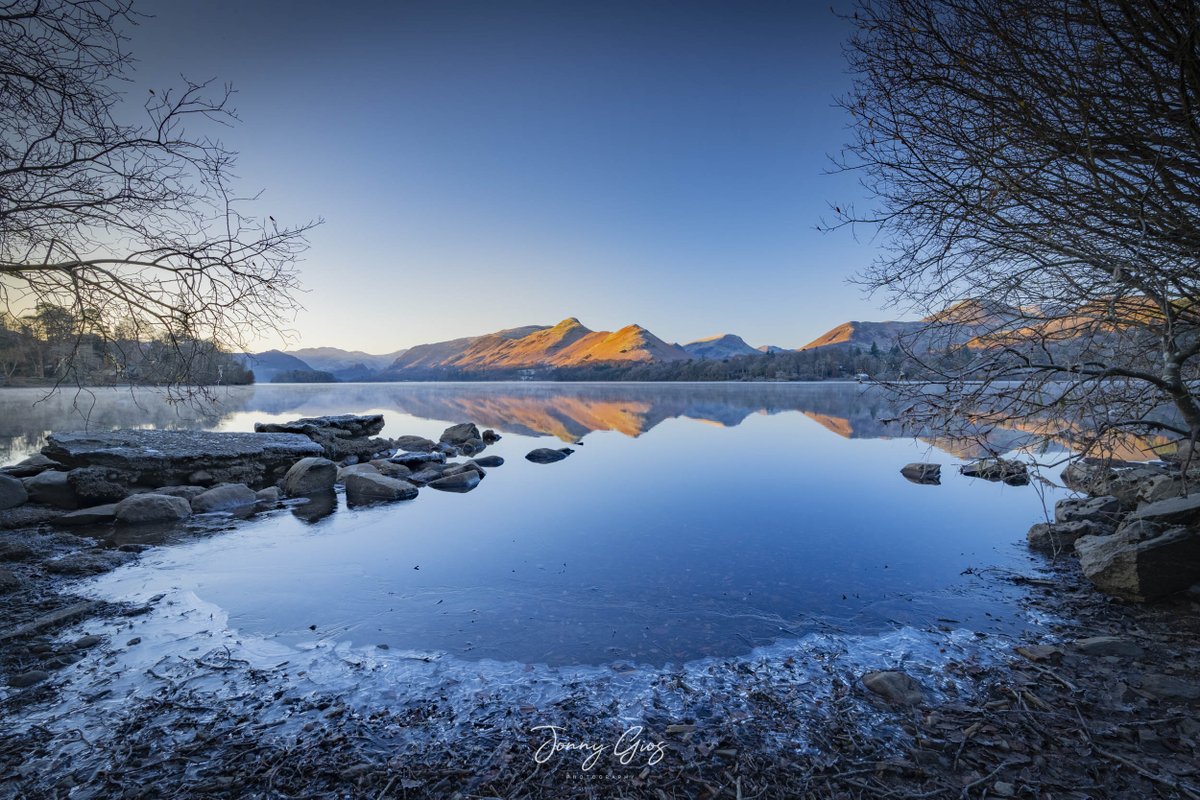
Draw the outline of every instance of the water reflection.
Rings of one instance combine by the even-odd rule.
[[[251,430],[255,421],[371,410],[383,412],[390,422],[384,436],[424,432],[401,428],[409,420],[469,420],[501,432],[531,436],[549,436],[572,443],[596,432],[611,431],[637,438],[669,419],[683,418],[732,428],[752,416],[799,412],[836,435],[847,439],[896,437],[901,434],[893,420],[897,412],[880,388],[846,383],[794,384],[548,384],[544,383],[434,384],[267,385],[219,390],[212,404],[174,404],[153,390],[101,389],[86,393],[65,392],[46,398],[44,390],[0,389],[0,460],[8,464],[40,449],[49,431],[135,427]],[[973,458],[987,453],[978,441],[932,436],[920,437],[936,448],[959,458]],[[990,446],[999,451],[1012,450],[1028,438],[1025,431],[1013,430],[992,433]]]

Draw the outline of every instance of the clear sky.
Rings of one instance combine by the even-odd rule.
[[[637,321],[668,341],[684,342],[723,332],[739,333],[751,343],[797,347],[846,319],[883,319],[879,301],[865,298],[845,279],[872,259],[873,248],[843,232],[823,235],[814,228],[830,206],[860,199],[854,178],[824,174],[845,137],[846,117],[832,101],[849,86],[840,49],[848,27],[821,2],[512,1],[344,2],[281,0],[158,1],[140,6],[153,16],[131,32],[131,49],[139,61],[135,85],[167,86],[178,74],[233,82],[242,123],[222,138],[241,154],[239,172],[246,190],[264,190],[262,209],[284,223],[324,217],[302,266],[305,310],[295,320],[301,346],[334,346],[380,353],[411,345],[575,316],[592,329],[613,329]]]

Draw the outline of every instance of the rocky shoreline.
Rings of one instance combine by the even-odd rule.
[[[56,697],[55,672],[85,660],[99,664],[141,640],[83,631],[65,638],[61,633],[90,618],[132,622],[156,612],[157,597],[133,604],[108,604],[63,593],[68,580],[114,569],[154,544],[225,531],[243,515],[288,504],[294,513],[321,515],[339,483],[350,503],[411,501],[423,487],[470,492],[502,458],[481,454],[499,436],[468,423],[452,426],[436,441],[409,436],[380,440],[381,417],[325,417],[269,426],[255,434],[274,455],[249,466],[245,441],[228,439],[231,450],[212,450],[202,435],[171,454],[144,435],[54,436],[46,452],[6,471],[25,490],[26,500],[0,512],[6,531],[0,532],[0,671],[8,688],[0,698],[0,795],[50,797],[137,797],[157,794],[168,785],[175,797],[767,797],[1200,797],[1200,613],[1200,600],[1185,590],[1151,603],[1123,603],[1095,591],[1086,560],[1050,559],[1047,575],[977,575],[982,582],[1015,582],[1029,588],[1029,612],[1050,621],[1036,637],[989,642],[996,659],[951,655],[931,666],[893,652],[864,663],[818,649],[784,657],[764,655],[710,665],[704,678],[683,672],[658,678],[643,717],[647,741],[664,742],[661,760],[635,768],[611,760],[586,773],[566,757],[539,766],[530,759],[542,741],[531,725],[548,720],[578,740],[620,737],[619,723],[583,686],[542,707],[506,707],[481,690],[476,709],[467,711],[431,697],[399,711],[363,708],[320,688],[297,693],[287,667],[266,671],[227,652],[175,660],[158,693],[125,708],[110,737],[78,755],[78,739],[40,725],[17,725],[19,717]],[[1086,464],[1063,477],[1090,497],[1060,502],[1054,522],[1030,532],[1031,543],[1074,536],[1072,544],[1115,537],[1138,553],[1160,549],[1140,546],[1185,525],[1152,506],[1179,498],[1158,496],[1179,467]],[[933,628],[923,634],[949,654],[963,653],[962,632]],[[212,680],[244,690],[240,702],[200,687]],[[539,448],[526,457],[534,463],[553,463],[571,451]],[[1006,483],[1015,477],[1011,467],[981,470]],[[1151,587],[1136,558],[1132,570],[1142,593]],[[924,468],[913,474],[924,483],[937,476]],[[134,521],[130,507],[158,521]],[[1150,523],[1156,535],[1134,539]],[[73,513],[90,519],[68,528]]]

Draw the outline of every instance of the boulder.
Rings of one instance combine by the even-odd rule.
[[[1033,549],[1055,554],[1073,551],[1075,542],[1083,536],[1105,535],[1111,532],[1112,528],[1108,526],[1101,526],[1090,520],[1078,520],[1064,523],[1039,523],[1032,526],[1027,533],[1028,546]]]
[[[920,683],[905,673],[896,671],[877,671],[865,674],[862,679],[864,685],[868,689],[894,705],[910,706],[917,705],[923,702],[925,698],[923,690]]]
[[[563,460],[569,455],[574,452],[571,448],[558,448],[560,449],[540,448],[536,449],[528,453],[525,457],[528,460],[535,463],[544,464],[551,463]]]
[[[181,497],[189,501],[209,490],[207,486],[203,486],[176,485],[178,486],[168,486],[155,488],[153,493]]]
[[[57,508],[71,510],[79,507],[79,501],[69,483],[68,473],[58,471],[46,470],[32,477],[23,479],[24,485],[30,499],[34,502],[52,506]]]
[[[410,500],[418,495],[417,487],[405,481],[385,476],[378,473],[358,472],[347,475],[345,480],[346,496],[348,505],[361,505],[378,502]]]
[[[413,469],[419,469],[429,464],[442,463],[446,462],[446,454],[438,452],[406,452],[396,454],[388,459],[391,463],[398,464]]]
[[[1023,462],[1014,460],[998,458],[988,458],[975,461],[960,468],[960,474],[969,477],[975,477],[994,482],[1003,482],[1009,485],[1026,485],[1029,481],[1027,465]]]
[[[482,437],[480,432],[476,425],[468,422],[453,425],[444,430],[438,441],[457,446],[463,443],[476,440],[482,442]]]
[[[115,521],[117,504],[113,503],[89,507],[67,513],[55,520],[56,524],[69,527],[108,524]]]
[[[81,467],[66,472],[67,480],[77,499],[79,505],[87,506],[118,502],[130,494],[130,477],[115,470],[98,467]]]
[[[436,449],[437,443],[429,439],[423,437],[412,435],[403,435],[392,440],[394,444],[399,450],[411,452],[431,452]]]
[[[474,459],[474,463],[482,467],[490,468],[494,467],[498,467],[504,464],[504,459],[497,455],[491,455]]]
[[[18,478],[31,477],[49,469],[64,470],[63,465],[49,458],[39,452],[13,465],[2,468],[2,473]]]
[[[212,488],[196,496],[191,502],[191,507],[194,513],[206,513],[244,509],[249,506],[253,506],[257,501],[257,495],[254,490],[243,484],[224,484]]]
[[[375,438],[384,428],[383,414],[363,415],[350,415],[346,414],[299,419],[283,423],[255,423],[254,430],[259,433],[281,433],[301,435],[320,445],[326,457],[336,461],[351,458],[368,459],[392,449],[392,443],[387,440]]]
[[[29,494],[21,480],[10,475],[0,474],[0,510],[17,507],[28,501]]]
[[[484,443],[489,445],[493,444],[501,439],[501,435],[492,429],[486,429],[481,433],[481,438]]]
[[[458,492],[466,492],[471,490],[479,484],[481,477],[479,471],[467,469],[455,474],[438,478],[429,482],[428,487],[443,491]]]
[[[406,479],[412,474],[412,470],[408,467],[385,459],[378,459],[370,462],[376,469],[379,473],[391,478],[402,479]]]
[[[369,462],[367,463],[361,463],[343,467],[338,469],[336,482],[344,484],[347,477],[353,474],[380,474],[379,469]]]
[[[1055,518],[1057,523],[1086,522],[1093,523],[1100,528],[1115,529],[1119,520],[1123,516],[1121,503],[1115,496],[1100,496],[1084,499],[1071,498],[1059,500],[1055,506]]]
[[[1081,537],[1075,544],[1083,573],[1093,584],[1106,593],[1126,600],[1139,601],[1151,600],[1184,590],[1200,580],[1200,530],[1182,527],[1163,528],[1145,520],[1133,520],[1111,535]]]
[[[169,495],[146,493],[131,496],[117,503],[114,511],[116,522],[123,524],[140,524],[177,522],[191,516],[192,507],[186,499]]]
[[[932,485],[939,485],[941,465],[937,464],[916,462],[908,464],[901,468],[901,475],[911,482],[919,484]]]
[[[286,473],[280,486],[285,495],[292,497],[318,494],[332,491],[337,478],[337,466],[329,459],[318,457],[308,457],[296,462]]]
[[[272,486],[259,490],[255,495],[257,503],[261,505],[272,505],[278,503],[282,497],[282,491],[277,487]]]
[[[1200,521],[1200,493],[1186,497],[1176,497],[1138,506],[1130,518],[1161,524],[1193,524]]]
[[[134,484],[149,487],[185,484],[243,483],[256,488],[275,483],[298,459],[321,454],[322,448],[304,436],[287,433],[245,433],[139,429],[92,433],[58,433],[49,435],[43,454],[72,468],[90,466],[110,468],[129,476]]]

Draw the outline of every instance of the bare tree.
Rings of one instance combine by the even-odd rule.
[[[860,276],[862,283],[906,309],[927,313],[926,326],[906,340],[905,349],[938,368],[939,388],[921,393],[909,410],[909,419],[925,426],[967,417],[974,427],[1021,426],[1044,441],[1067,440],[1087,453],[1103,453],[1132,435],[1148,443],[1197,439],[1200,429],[1197,358],[1200,351],[1200,3],[1189,0],[862,0],[852,17],[856,30],[846,50],[855,86],[842,103],[852,116],[851,137],[838,165],[858,173],[875,206],[869,209],[837,208],[837,225],[869,225],[886,241],[881,258]]]
[[[199,355],[242,350],[252,337],[287,325],[297,284],[296,260],[306,247],[305,235],[314,223],[288,228],[249,215],[248,201],[234,193],[234,154],[207,132],[236,121],[229,88],[189,82],[176,89],[148,91],[144,104],[126,97],[133,66],[123,31],[137,20],[129,0],[0,0],[0,303],[17,318],[53,306],[69,312],[71,350],[57,380],[78,380],[78,349],[86,337],[100,336],[113,345],[108,356],[118,379],[129,364],[145,359],[144,346],[169,347],[175,363],[168,382],[181,386],[193,381]]]

